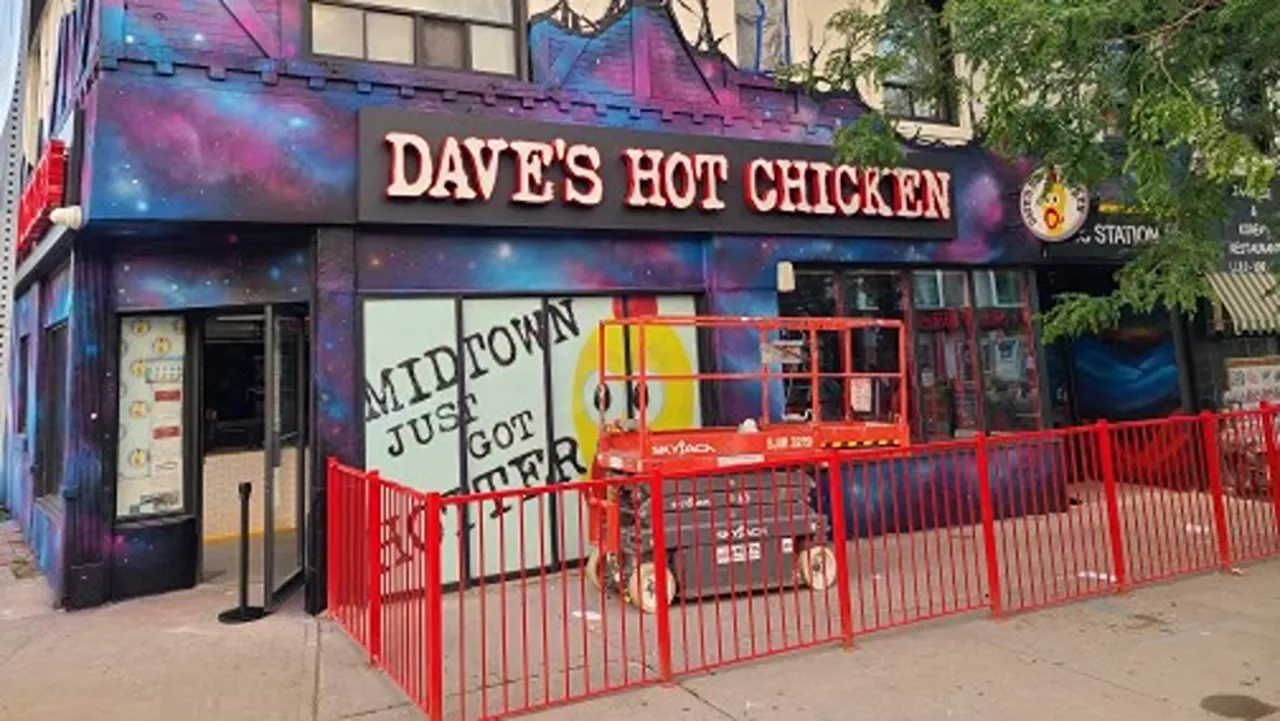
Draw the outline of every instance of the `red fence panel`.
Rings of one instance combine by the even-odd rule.
[[[670,610],[672,671],[678,674],[697,672],[796,649],[849,639],[848,616],[847,557],[832,522],[844,494],[831,492],[833,455],[805,461],[733,467],[712,472],[663,479],[664,534],[675,601]]]
[[[369,482],[366,473],[340,464],[330,458],[327,467],[327,498],[328,609],[331,616],[364,648],[369,650],[370,584],[369,546],[371,537],[367,507]]]
[[[1217,544],[1213,466],[1206,461],[1208,449],[1202,419],[1191,417],[1175,417],[1147,422],[1115,424],[1109,429],[1117,468],[1117,511],[1127,568],[1125,574],[1132,584],[1149,583],[1211,569],[1221,564]]]
[[[431,697],[431,644],[440,642],[436,624],[440,616],[430,613],[431,596],[441,593],[438,583],[429,583],[428,566],[430,559],[438,556],[438,550],[425,543],[431,503],[439,500],[380,478],[374,471],[370,475],[375,494],[379,523],[374,529],[378,595],[372,613],[374,627],[373,646],[378,652],[376,659],[388,674],[420,708],[427,709]]]
[[[457,578],[470,580],[443,601],[444,713],[451,718],[485,718],[535,709],[849,637],[847,587],[841,591],[843,548],[833,546],[826,457],[811,462],[733,467],[696,475],[631,477],[448,498],[442,504],[446,518],[453,515],[469,547],[458,556]],[[529,511],[509,514],[510,506]]]
[[[447,497],[422,493],[329,460],[327,482],[328,605],[330,614],[433,721],[482,719],[518,713],[825,643],[852,643],[856,635],[979,610],[1019,612],[1280,554],[1280,493],[1274,481],[1280,465],[1275,409],[991,436],[864,452],[817,451],[803,460],[731,466],[698,473],[633,476]]]
[[[988,607],[989,589],[983,537],[977,446],[972,442],[930,444],[909,449],[841,456],[840,463],[846,523],[852,542],[848,553],[855,634],[885,629]]]
[[[629,518],[628,528],[614,539],[616,549],[652,559],[635,530],[647,515],[639,504],[650,479],[630,478],[452,497],[441,502],[446,526],[460,531],[462,552],[456,554],[452,576],[464,581],[457,591],[444,597],[442,607],[444,714],[451,719],[479,719],[550,706],[658,680],[654,616],[639,612],[599,583],[600,574],[607,572],[586,543],[596,500],[612,499],[616,516]],[[652,578],[634,583],[640,591]]]
[[[1276,490],[1272,480],[1276,457],[1275,410],[1268,408],[1260,411],[1235,412],[1206,417],[1203,421],[1213,435],[1217,449],[1219,483],[1222,489],[1222,517],[1225,524],[1225,544],[1228,550],[1228,563],[1261,559],[1280,552],[1280,517],[1277,513]]]
[[[1103,471],[1103,437],[1094,428],[1084,427],[993,437],[987,443],[992,488],[996,562],[1002,582],[1001,609],[1023,611],[1113,591],[1119,580],[1116,571],[1111,519],[1108,509],[1108,480]]]

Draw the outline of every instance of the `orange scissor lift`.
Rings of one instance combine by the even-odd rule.
[[[648,484],[592,483],[583,485],[592,550],[585,571],[594,584],[621,595],[642,610],[651,612],[658,606],[653,526],[662,523],[667,554],[666,599],[708,597],[732,591],[776,589],[799,583],[822,591],[835,581],[835,564],[816,505],[818,478],[808,473],[773,473],[760,469],[794,460],[800,466],[820,452],[854,453],[868,449],[906,446],[909,442],[905,364],[907,349],[902,321],[848,318],[751,318],[700,316],[647,316],[606,320],[601,323],[595,404],[600,434],[590,478],[595,480],[660,473],[671,478],[663,484],[663,519],[651,518]],[[697,392],[703,383],[760,383],[761,414],[732,426],[654,429],[648,420],[649,388],[658,384],[693,383]],[[691,329],[714,358],[717,339],[728,333],[760,343],[759,369],[754,372],[662,373],[648,369],[649,338],[657,328]],[[854,334],[875,329],[896,335],[898,366],[893,372],[855,371]],[[781,419],[771,419],[770,403],[797,381],[809,381],[805,411],[784,413]],[[623,384],[634,403],[635,419],[606,421],[605,410],[609,384]],[[634,366],[623,373],[608,372],[606,364],[611,333],[613,342],[623,342]],[[835,337],[840,371],[822,371],[820,343]],[[840,412],[824,406],[821,389],[838,381]],[[872,396],[888,382],[889,398],[880,397],[883,418],[873,420]]]

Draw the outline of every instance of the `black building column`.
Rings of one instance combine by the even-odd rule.
[[[1025,274],[1028,283],[1027,296],[1031,314],[1032,350],[1037,371],[1036,373],[1037,385],[1036,389],[1042,428],[1053,428],[1053,398],[1048,373],[1049,369],[1047,349],[1042,341],[1042,323],[1040,319],[1042,308],[1039,271],[1033,270]]]
[[[106,402],[116,385],[113,328],[109,320],[110,256],[102,249],[80,243],[73,253],[68,359],[69,380],[66,421],[66,462],[63,489],[65,506],[64,551],[66,570],[62,601],[68,610],[104,604],[109,596],[107,579],[112,533],[114,479],[107,478],[110,439],[113,435],[115,410]]]
[[[1183,413],[1194,413],[1200,410],[1194,388],[1194,372],[1191,335],[1186,316],[1174,309],[1168,312],[1171,329],[1171,333],[1174,345],[1180,397],[1180,408]]]
[[[346,464],[362,468],[361,442],[363,429],[358,392],[361,373],[355,258],[355,234],[353,228],[322,228],[317,231],[313,312],[312,366],[314,370],[313,419],[314,474],[308,508],[308,538],[306,578],[306,611],[317,614],[326,607],[326,513],[327,459],[331,456]]]

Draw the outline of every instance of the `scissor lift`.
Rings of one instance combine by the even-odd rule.
[[[667,599],[707,597],[730,592],[778,589],[799,583],[821,591],[835,583],[835,562],[816,503],[819,479],[807,472],[770,473],[759,468],[794,461],[803,468],[820,453],[906,446],[909,440],[905,369],[906,343],[903,323],[891,320],[842,318],[760,318],[647,316],[608,320],[601,322],[596,399],[600,438],[590,477],[595,480],[660,473],[664,476],[663,530],[667,548]],[[584,484],[592,551],[585,570],[594,583],[621,595],[642,610],[651,613],[658,604],[649,485],[641,483]],[[760,383],[760,415],[729,426],[670,429],[652,429],[648,421],[648,389],[654,385],[692,382],[699,391],[704,383]],[[647,367],[648,337],[654,327],[695,330],[706,354],[716,357],[718,338],[760,344],[759,369],[753,372],[658,373]],[[872,329],[896,336],[898,367],[892,372],[855,371],[855,334]],[[606,421],[602,399],[610,384],[625,384],[628,397],[636,399],[635,418]],[[635,367],[621,373],[609,373],[605,362],[611,327],[614,340],[624,339]],[[809,395],[800,404],[786,403],[780,418],[769,411],[781,392],[787,400],[807,382]],[[839,370],[824,369],[820,360],[834,338]],[[835,383],[839,392],[822,394]],[[824,403],[835,397],[837,408]],[[741,474],[727,471],[743,465]]]

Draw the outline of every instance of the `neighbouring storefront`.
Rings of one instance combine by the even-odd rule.
[[[286,74],[231,73],[217,79],[172,78],[135,59],[114,60],[86,96],[84,168],[76,173],[85,222],[70,247],[67,400],[18,417],[65,427],[74,487],[58,522],[66,597],[74,607],[184,587],[235,573],[240,483],[250,483],[253,597],[269,606],[303,583],[311,610],[324,607],[324,461],[331,456],[425,491],[451,493],[553,484],[585,477],[596,444],[595,379],[600,320],[633,315],[836,315],[900,318],[906,322],[911,424],[918,441],[1039,428],[1047,423],[1044,361],[1036,340],[1041,243],[1020,216],[1019,193],[1030,166],[1005,163],[977,145],[934,147],[907,142],[900,168],[866,168],[835,164],[829,145],[835,129],[863,112],[853,99],[804,97],[689,49],[665,8],[638,3],[589,36],[542,17],[530,27],[533,84],[367,67],[338,69],[298,60]],[[760,386],[742,382],[708,390],[691,383],[667,383],[647,404],[654,427],[738,422],[761,414]],[[671,330],[649,338],[646,364],[675,372],[756,370],[759,340],[726,338],[712,349],[691,331]],[[26,381],[57,345],[58,303],[21,301],[14,397],[35,399]],[[524,521],[526,543],[547,542],[553,555],[578,544],[531,522],[545,511],[559,528],[577,528],[573,509],[494,508],[509,530]],[[855,338],[855,354],[868,368],[898,364],[897,343],[868,332]],[[472,530],[460,534],[443,567],[461,581],[472,549],[497,541]],[[626,388],[609,388],[606,411],[613,418],[636,412]],[[606,364],[616,371],[637,363],[634,346],[612,341]],[[615,42],[591,42],[634,25],[650,30]],[[789,412],[787,393],[769,393],[771,415]],[[415,521],[403,517],[391,529],[413,538]],[[504,549],[513,571],[524,563],[516,547]],[[59,298],[56,273],[40,292]],[[52,339],[30,351],[37,328]]]
[[[1266,197],[1256,200],[1240,196],[1232,200],[1224,234],[1225,249],[1222,270],[1209,278],[1215,299],[1207,304],[1191,331],[1197,400],[1201,408],[1217,410],[1254,409],[1262,402],[1280,403],[1280,298],[1275,265],[1280,256],[1280,244],[1273,239],[1273,226],[1280,217],[1280,185],[1276,185]]]
[[[1164,311],[1144,315],[1128,314],[1114,329],[1057,342],[1045,348],[1052,425],[1074,425],[1103,419],[1119,421],[1160,417],[1194,409],[1185,324]],[[1032,227],[1045,243],[1045,262],[1039,271],[1042,308],[1051,308],[1057,297],[1067,294],[1108,295],[1116,289],[1114,275],[1143,245],[1159,240],[1160,228],[1124,208],[1118,187],[1104,187],[1088,193],[1077,188],[1067,189],[1059,185],[1058,196],[1069,198],[1062,221],[1054,228]]]

